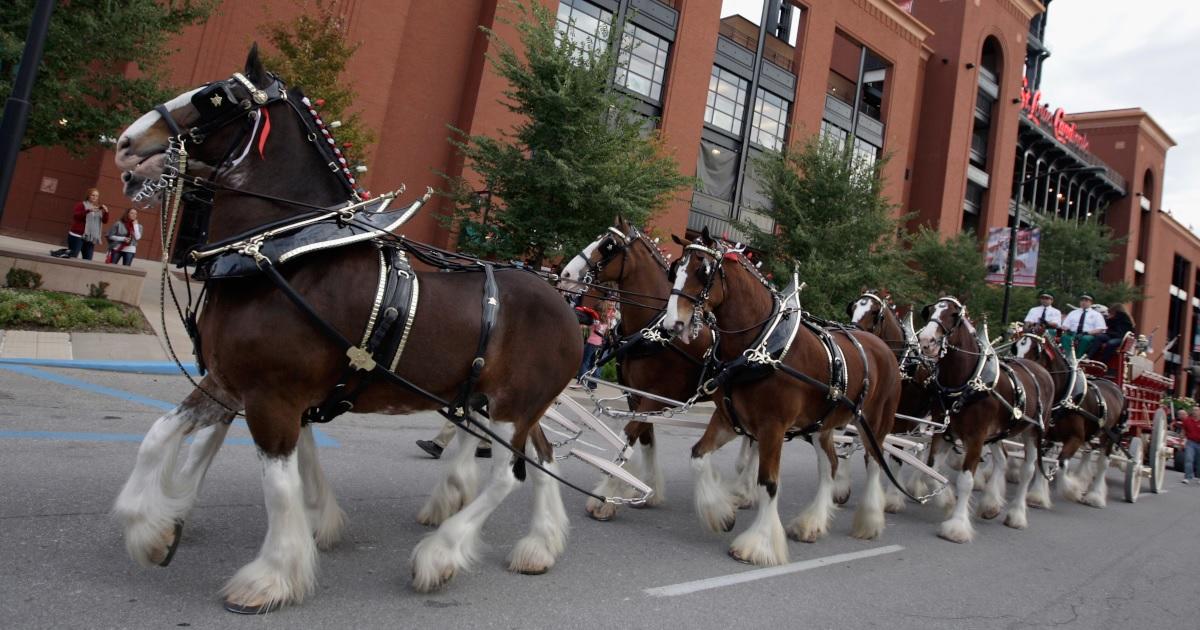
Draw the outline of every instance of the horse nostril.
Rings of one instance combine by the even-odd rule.
[[[120,150],[130,147],[131,142],[130,138],[126,137],[127,136],[122,136],[118,142],[117,149]]]
[[[684,323],[681,321],[676,321],[673,325],[672,329],[675,334],[681,334],[684,329]]]

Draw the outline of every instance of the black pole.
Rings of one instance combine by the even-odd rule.
[[[25,47],[19,63],[17,75],[12,92],[6,102],[3,117],[0,121],[0,220],[2,218],[22,140],[25,132],[30,105],[30,97],[41,60],[55,0],[38,0],[27,35]]]
[[[1017,202],[1010,231],[1007,258],[1004,295],[1002,306],[1001,322],[1006,327],[1009,322],[1010,295],[1013,285],[1013,269],[1015,257],[1017,236],[1021,215],[1021,205],[1024,186],[1037,180],[1055,175],[1061,176],[1067,173],[1101,173],[1105,171],[1104,167],[1091,166],[1087,167],[1069,168],[1058,170],[1049,169],[1045,172],[1019,181],[1016,198]]]

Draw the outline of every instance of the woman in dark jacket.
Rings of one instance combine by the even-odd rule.
[[[1135,323],[1122,304],[1114,304],[1108,311],[1106,318],[1107,329],[1106,333],[1107,339],[1103,344],[1096,344],[1091,354],[1095,360],[1106,363],[1114,354],[1119,347],[1124,338],[1126,333],[1134,333]]]

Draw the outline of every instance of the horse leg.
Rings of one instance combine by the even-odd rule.
[[[306,508],[304,485],[299,466],[300,417],[302,409],[290,409],[274,400],[267,404],[247,404],[247,420],[252,433],[262,452],[263,488],[268,521],[266,536],[257,557],[238,571],[222,589],[226,610],[246,614],[265,613],[287,604],[300,602],[314,591],[316,585],[317,549]]]
[[[1039,440],[1039,436],[1037,432],[1030,430],[1025,433],[1024,440],[1024,458],[1021,462],[1020,473],[1017,483],[1017,492],[1014,500],[1010,503],[1004,522],[1006,526],[1016,529],[1024,529],[1028,526],[1027,515],[1027,497],[1031,482],[1037,473],[1037,452]]]
[[[852,458],[848,458],[843,462],[835,456],[831,463],[834,470],[834,477],[832,493],[833,501],[838,505],[843,505],[848,502],[851,494],[852,486],[852,469],[851,464]],[[861,438],[856,438],[859,442],[861,445]]]
[[[919,470],[914,467],[909,473],[905,482],[905,486],[909,493],[915,496],[922,496],[929,492],[929,486],[924,474]],[[931,467],[935,467],[938,445],[942,441],[936,434],[930,438],[928,446],[926,458],[926,464]]]
[[[701,438],[692,448],[691,465],[695,481],[694,504],[701,521],[713,532],[729,532],[736,522],[736,512],[733,499],[726,488],[722,485],[719,474],[711,462],[711,454],[736,436],[715,414]]]
[[[298,464],[303,486],[303,492],[306,511],[315,541],[320,549],[329,549],[339,541],[346,519],[344,511],[338,506],[331,487],[324,474],[319,462],[311,424],[307,424],[302,428],[297,446]]]
[[[817,440],[812,441],[818,462],[818,486],[815,496],[802,513],[790,522],[787,529],[788,536],[794,540],[811,543],[825,535],[829,530],[836,507],[832,499],[833,476],[832,466],[836,454],[833,448],[831,430],[822,432]]]
[[[890,481],[885,484],[884,497],[884,512],[891,514],[895,514],[903,511],[907,505],[907,498],[896,485]],[[905,471],[902,463],[894,460],[893,467],[896,476],[898,480],[903,479],[903,475]]]
[[[123,526],[127,551],[134,560],[144,566],[169,564],[179,539],[183,520],[194,504],[202,481],[210,463],[223,442],[232,413],[209,398],[201,390],[194,390],[178,407],[160,418],[153,424],[140,446],[135,466],[114,504],[112,514]],[[197,432],[183,467],[176,466],[184,437],[191,432]],[[202,383],[212,386],[211,379]]]
[[[978,510],[978,517],[988,520],[993,519],[999,515],[1003,510],[1005,502],[1006,486],[1006,477],[1005,472],[1007,468],[1006,456],[1002,443],[994,442],[990,446],[992,456],[990,473]]]
[[[974,537],[974,531],[970,518],[970,512],[971,494],[974,483],[974,474],[980,461],[983,446],[981,437],[964,438],[965,452],[963,456],[961,470],[956,481],[956,487],[958,495],[957,502],[950,517],[940,525],[939,536],[950,541],[960,543],[970,542]]]
[[[446,464],[448,468],[445,475],[438,483],[417,516],[418,523],[428,526],[438,526],[473,500],[476,494],[478,485],[478,470],[475,454],[480,439],[459,428],[455,436],[458,449]]]
[[[643,470],[649,477],[648,483],[652,488],[653,492],[641,507],[653,507],[661,505],[666,500],[665,487],[665,479],[661,465],[657,458],[657,444],[652,424],[649,429],[643,434],[640,441],[643,458]]]
[[[729,490],[736,509],[749,509],[755,506],[757,492],[757,473],[759,466],[758,450],[753,439],[748,436],[743,436],[741,447],[735,469],[737,474],[736,478]]]
[[[991,474],[994,469],[994,460],[989,458],[988,460],[981,460],[978,465],[976,472],[973,477],[974,480],[973,491],[984,491],[987,486],[987,481],[991,478]]]
[[[867,540],[874,540],[881,535],[885,527],[885,502],[883,490],[881,483],[881,464],[874,456],[868,456],[866,461],[867,475],[863,497],[855,513],[851,535],[856,538]]]
[[[783,443],[784,428],[777,423],[758,432],[759,456],[758,488],[759,492],[758,513],[748,529],[735,538],[729,550],[729,555],[738,561],[758,565],[772,566],[786,563],[788,559],[787,543],[778,510],[779,469]]]
[[[1059,474],[1057,475],[1059,491],[1064,500],[1075,502],[1080,502],[1083,494],[1083,486],[1081,480],[1070,473],[1070,463],[1083,440],[1078,435],[1072,435],[1064,443],[1059,456]],[[1081,472],[1087,468],[1087,458],[1084,454]]]
[[[1096,451],[1091,468],[1093,474],[1089,491],[1082,499],[1082,503],[1093,507],[1100,508],[1106,507],[1107,487],[1107,472],[1111,447],[1106,437],[1104,438],[1101,446]]]
[[[484,491],[460,511],[444,521],[437,530],[425,536],[414,549],[410,558],[413,588],[419,592],[429,592],[448,582],[458,571],[468,569],[478,561],[479,533],[485,520],[514,489],[517,481],[513,468],[512,457],[505,457],[500,451],[493,455],[491,479]],[[492,422],[493,431],[504,441],[511,441],[515,428],[509,423]]]
[[[1082,489],[1087,487],[1092,484],[1094,469],[1092,465],[1092,460],[1099,455],[1091,450],[1081,453],[1078,465],[1074,467],[1076,470],[1074,477],[1081,489],[1080,495],[1082,493]]]
[[[950,475],[950,469],[948,461],[954,452],[953,444],[942,444],[940,449],[934,453],[932,467],[939,472],[944,473],[948,478]],[[956,506],[955,488],[948,485],[943,491],[934,496],[933,501],[935,506],[949,513]]]
[[[633,488],[611,475],[603,474],[601,480],[593,490],[593,493],[602,496],[632,496]],[[595,520],[605,522],[614,518],[618,510],[618,505],[601,501],[590,496],[585,503],[585,510],[588,515]],[[635,421],[631,421],[626,424],[624,430],[628,444],[632,447],[638,444],[643,433],[654,430],[652,424]],[[636,477],[640,477],[638,457],[638,450],[631,450],[630,457],[625,465],[625,469]]]
[[[554,565],[557,558],[564,550],[569,529],[569,522],[563,503],[558,482],[542,471],[529,467],[533,482],[534,500],[530,532],[516,544],[509,556],[509,569],[515,572],[532,575],[542,574]],[[535,428],[532,442],[526,450],[531,459],[535,458],[551,472],[558,474],[559,469],[551,447],[540,430]]]

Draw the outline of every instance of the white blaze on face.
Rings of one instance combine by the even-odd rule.
[[[664,328],[670,330],[674,329],[676,323],[681,321],[679,310],[679,296],[673,292],[670,296],[666,308],[663,323]],[[680,259],[676,269],[676,277],[673,286],[674,291],[682,291],[687,279],[687,268],[690,261],[690,256],[686,255]],[[685,324],[683,335],[683,339],[686,343],[689,339],[690,332]]]
[[[560,288],[568,288],[581,291],[584,287],[579,282],[586,273],[588,263],[601,242],[606,237],[602,236],[590,244],[579,254],[572,258],[560,274],[560,280],[559,284]]]
[[[162,119],[158,111],[151,110],[140,117],[122,133],[121,139],[128,138],[136,144],[138,137],[146,132]],[[183,107],[190,105],[192,96],[204,87],[200,87],[179,95],[164,104],[167,110],[172,113]],[[122,145],[119,139],[118,146]]]
[[[863,297],[856,302],[850,322],[859,323],[871,310],[872,301],[869,298]]]
[[[921,330],[918,337],[922,351],[928,356],[936,356],[942,333],[938,323],[942,314],[948,307],[948,303],[944,301],[939,301],[935,306],[929,321]]]
[[[1015,347],[1017,356],[1023,358],[1027,357],[1032,350],[1033,342],[1031,338],[1023,336],[1017,343]]]

